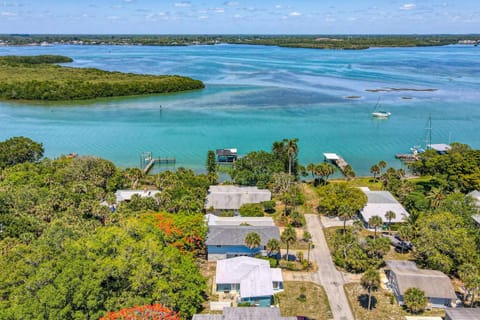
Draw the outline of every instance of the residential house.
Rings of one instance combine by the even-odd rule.
[[[208,226],[226,226],[224,225],[237,226],[245,225],[254,226],[275,226],[274,222],[272,217],[244,217],[240,216],[228,217],[221,217],[211,214],[206,214],[205,216]]]
[[[390,261],[386,261],[387,267],[387,275],[390,285],[397,300],[400,305],[404,305],[404,295],[407,289],[414,287],[418,288],[424,292],[430,306],[437,308],[444,308],[455,303],[456,297],[450,278],[440,271],[423,269],[419,269],[414,262],[408,261],[398,261],[392,260]]]
[[[297,320],[297,317],[281,317],[279,308],[248,308],[241,307],[237,308],[223,308],[223,314],[197,314],[193,316],[192,320]]]
[[[408,218],[409,214],[405,209],[393,196],[390,192],[386,191],[372,191],[368,188],[360,188],[367,196],[368,200],[366,205],[360,212],[362,218],[367,225],[369,220],[372,216],[378,216],[382,219],[384,223],[388,223],[390,221],[384,215],[389,211],[395,212],[395,218],[391,220],[391,223],[395,223],[404,222]]]
[[[146,190],[118,190],[115,192],[116,202],[117,204],[123,201],[131,201],[132,197],[136,195],[142,198],[153,197],[161,191],[157,190],[148,190],[144,189]]]
[[[479,320],[480,318],[480,308],[448,308],[445,310],[446,314],[445,320]]]
[[[259,189],[256,187],[250,187],[227,185],[220,185],[216,186],[210,186],[208,192],[206,200],[205,207],[207,210],[212,208],[215,210],[238,210],[243,204],[258,203],[271,200],[271,192],[266,189]]]
[[[473,191],[467,194],[469,196],[474,200],[474,202],[480,212],[480,191],[476,190]],[[474,214],[472,217],[476,224],[480,226],[480,214]]]
[[[214,226],[209,226],[206,241],[208,256],[207,254],[207,259],[211,261],[239,256],[244,256],[255,255],[258,253],[265,253],[266,247],[266,243],[271,239],[275,239],[280,240],[280,232],[278,227],[274,226],[261,226],[239,225],[212,225]],[[261,242],[260,246],[251,250],[251,249],[246,246],[245,241],[246,235],[251,232],[255,232],[260,236]]]
[[[267,307],[271,305],[274,294],[283,291],[283,279],[281,269],[277,268],[270,268],[270,264],[268,260],[259,259],[243,256],[230,259],[218,260],[217,264],[215,281],[216,287],[216,292],[221,293],[238,294],[237,302],[246,302],[256,306]]]

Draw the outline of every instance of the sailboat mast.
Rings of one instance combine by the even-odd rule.
[[[431,149],[432,139],[432,129],[431,114],[429,114],[428,123],[427,121],[427,126],[426,130],[428,130],[427,134],[426,149],[429,150]]]

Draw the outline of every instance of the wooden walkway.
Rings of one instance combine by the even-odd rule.
[[[349,165],[340,155],[333,153],[323,153],[325,161],[331,162],[332,163],[337,166],[342,173],[345,174],[345,170],[348,165],[349,167]]]
[[[143,169],[144,174],[148,174],[149,171],[153,168],[155,164],[175,164],[176,162],[176,158],[153,158],[149,160],[149,161]]]

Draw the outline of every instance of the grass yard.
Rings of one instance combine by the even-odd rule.
[[[368,301],[368,293],[360,284],[354,283],[345,285],[345,290],[354,315],[355,319],[360,320],[404,320],[406,316],[413,315],[397,304],[392,293],[383,289],[379,289],[378,291],[372,293],[372,310],[368,311],[367,309]],[[445,316],[445,312],[440,309],[435,309],[417,314],[419,316]]]
[[[282,316],[305,316],[310,319],[323,320],[333,319],[330,308],[327,296],[322,286],[309,282],[298,282],[293,281],[289,282],[284,282],[284,287],[285,291],[276,295],[278,299]],[[304,294],[305,299],[302,299],[301,294]]]

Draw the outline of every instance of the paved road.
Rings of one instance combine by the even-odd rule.
[[[313,281],[321,284],[325,290],[329,300],[332,313],[335,320],[354,320],[348,301],[343,288],[345,282],[341,273],[335,268],[328,248],[319,216],[312,214],[306,214],[305,216],[308,230],[312,236],[312,240],[316,247],[311,252],[312,261],[314,258],[318,266],[318,271],[311,276]]]

